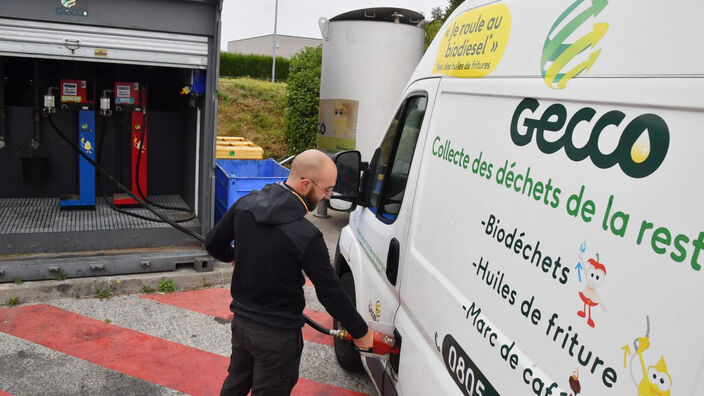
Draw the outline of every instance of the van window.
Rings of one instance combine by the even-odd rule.
[[[382,142],[379,158],[373,177],[376,183],[371,194],[371,209],[379,219],[387,223],[393,222],[399,213],[404,194],[410,168],[418,137],[423,120],[427,103],[427,96],[412,96],[406,100],[396,114]]]

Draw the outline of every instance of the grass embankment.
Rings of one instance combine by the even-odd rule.
[[[274,83],[247,78],[234,78],[220,77],[217,136],[237,136],[242,137],[263,148],[265,158],[283,159],[288,153],[288,148],[284,142],[284,117],[286,97],[286,83]]]

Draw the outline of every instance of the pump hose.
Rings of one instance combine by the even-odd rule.
[[[100,172],[97,175],[98,192],[112,210],[133,217],[148,221],[165,223],[165,221],[159,219],[145,216],[118,208],[106,197],[103,191],[100,176]],[[103,142],[105,141],[107,129],[105,125],[106,118],[102,118],[102,137],[98,143],[97,158],[97,164],[101,164]],[[187,222],[195,218],[195,214],[191,214],[193,215],[183,219],[173,221],[177,223]],[[145,200],[151,204],[153,203],[147,200]],[[143,197],[144,195],[139,191]]]
[[[132,193],[128,188],[118,181],[108,172],[84,153],[76,148],[72,142],[60,131],[53,121],[52,115],[50,113],[48,117],[49,122],[53,129],[61,138],[67,144],[81,156],[112,181],[130,197],[136,201],[159,218],[173,227],[203,243],[205,242],[205,238],[201,235],[180,225],[166,216],[160,213],[152,206],[139,197]]]
[[[50,113],[48,117],[49,122],[53,129],[61,138],[65,142],[80,155],[98,170],[106,176],[130,197],[142,205],[162,220],[178,230],[191,236],[200,242],[205,243],[205,238],[201,235],[178,224],[164,215],[158,212],[149,204],[131,192],[132,191],[118,181],[108,172],[84,153],[76,148],[71,142],[59,129],[54,123]],[[303,313],[303,317],[306,323],[316,330],[327,335],[331,335],[331,330],[324,327],[311,319]]]
[[[331,330],[324,327],[307,316],[307,315],[303,314],[304,319],[306,323],[319,332],[328,335],[332,335],[332,331]]]
[[[137,190],[144,200],[153,206],[163,209],[179,211],[189,213],[189,217],[178,222],[193,220],[196,217],[194,213],[190,211],[190,209],[157,204],[149,200],[146,194],[144,194],[141,188],[138,175],[143,151],[144,143],[148,122],[147,99],[147,87],[145,83],[141,96],[143,109],[142,112],[143,117],[142,124],[142,128],[140,128],[140,135],[134,178]]]

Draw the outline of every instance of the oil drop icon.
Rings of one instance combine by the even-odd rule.
[[[634,143],[631,149],[631,157],[634,162],[639,164],[644,162],[648,157],[651,151],[650,140],[648,129],[646,129],[641,135]]]

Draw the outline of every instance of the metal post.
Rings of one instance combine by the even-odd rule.
[[[317,208],[315,213],[313,213],[313,216],[320,218],[328,218],[332,217],[328,214],[327,209],[327,200],[322,200],[317,206]]]
[[[276,57],[276,44],[277,26],[278,4],[278,0],[276,0],[275,5],[275,17],[274,24],[273,43],[272,54],[273,52],[272,61],[272,65],[271,82],[275,82]]]

